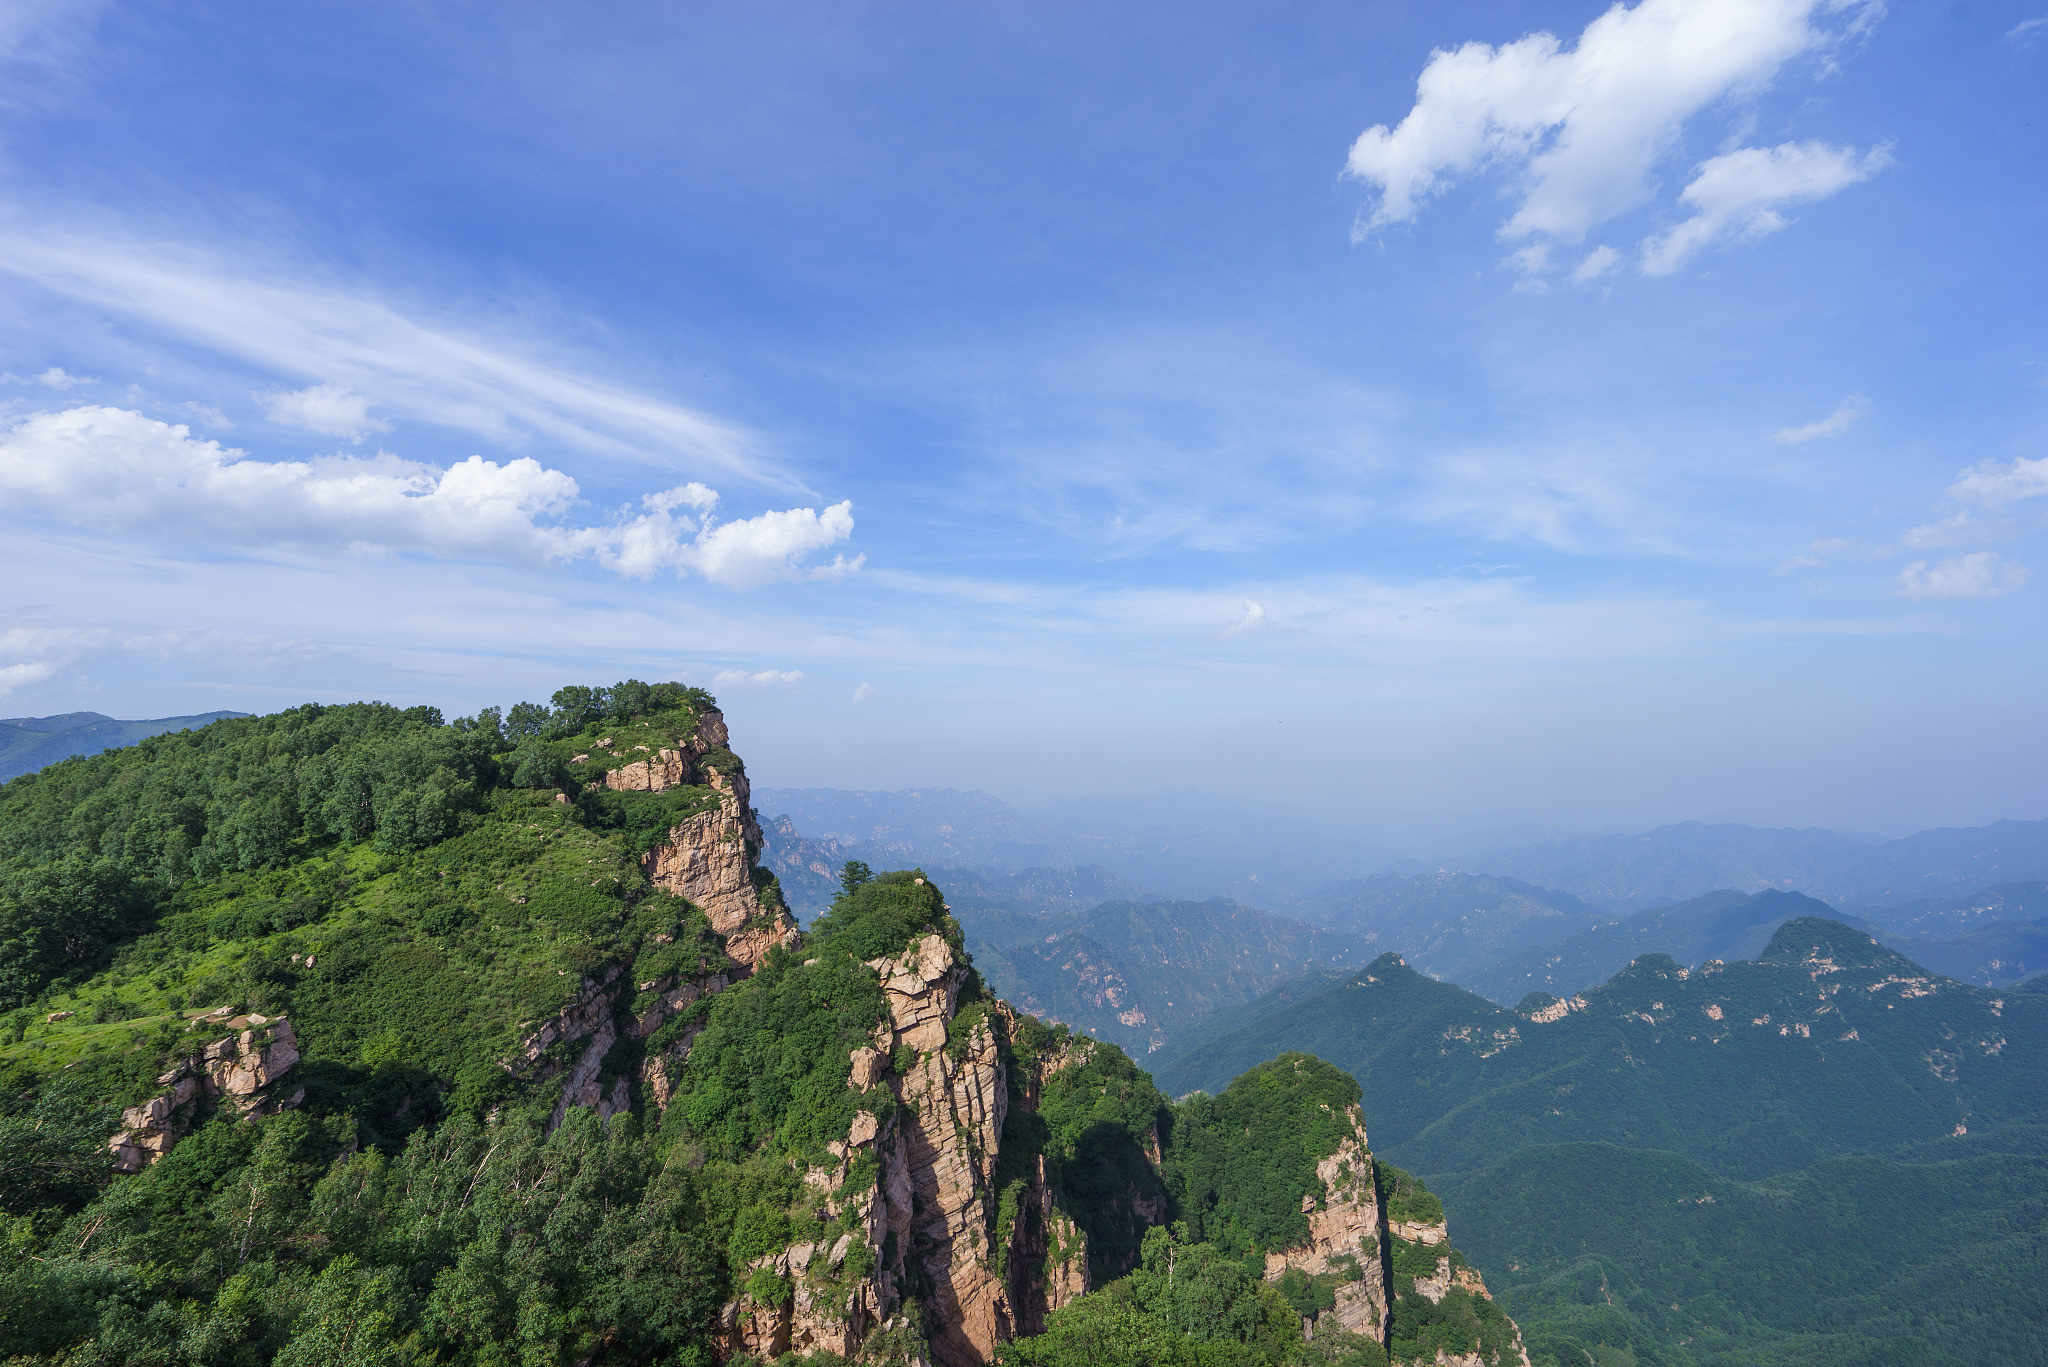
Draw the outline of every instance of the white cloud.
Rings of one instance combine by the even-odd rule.
[[[804,677],[801,670],[781,671],[770,669],[752,673],[744,671],[722,671],[713,676],[712,688],[717,693],[757,691],[796,683]]]
[[[1602,245],[1594,249],[1573,272],[1570,278],[1573,283],[1584,284],[1602,277],[1615,269],[1621,258],[1619,251],[1610,246]]]
[[[1971,505],[1939,521],[1910,529],[1901,540],[1918,549],[1989,543],[2026,536],[2048,525],[2048,508],[2007,509],[2007,505],[2048,494],[2048,457],[2032,459],[2019,457],[2008,463],[1985,461],[1962,472],[1947,492],[1959,502]]]
[[[1798,427],[1788,427],[1771,434],[1770,440],[1779,444],[1794,445],[1818,438],[1840,435],[1869,412],[1870,405],[1866,398],[1859,394],[1846,397],[1835,411],[1825,419]]]
[[[2048,457],[2033,459],[2019,457],[2009,464],[1986,461],[1963,472],[1956,483],[1947,492],[1961,501],[1994,506],[2017,500],[2048,494]]]
[[[1689,118],[1726,95],[1767,82],[1789,59],[1829,42],[1829,34],[1811,22],[1817,14],[1849,7],[1818,0],[1644,0],[1633,9],[1617,4],[1587,26],[1572,51],[1543,31],[1496,48],[1476,42],[1433,52],[1418,81],[1416,105],[1396,128],[1378,125],[1361,134],[1349,152],[1346,173],[1380,187],[1381,198],[1360,231],[1415,219],[1421,200],[1450,186],[1454,176],[1488,163],[1524,171],[1522,202],[1499,234],[1509,241],[1540,234],[1561,242],[1578,243],[1592,227],[1640,205],[1653,195],[1651,172]],[[1853,7],[1852,28],[1881,11],[1875,3]]]
[[[1244,603],[1244,612],[1242,617],[1225,628],[1221,633],[1222,638],[1229,638],[1262,630],[1271,625],[1265,609],[1259,601],[1247,599]]]
[[[765,513],[753,518],[725,523],[707,530],[691,548],[691,562],[709,578],[737,587],[747,587],[773,579],[798,577],[797,565],[806,554],[850,537],[853,525],[848,500],[819,511],[807,508]],[[861,567],[864,555],[849,563],[842,555],[831,564],[802,571],[801,578],[836,579]]]
[[[878,689],[870,682],[864,682],[855,689],[850,700],[852,703],[859,704],[868,702],[878,695]]]
[[[293,663],[316,663],[333,657],[332,650],[309,641],[253,633],[121,624],[89,626],[20,625],[0,631],[0,697],[45,681],[71,669],[120,656],[144,658],[159,662],[180,659],[261,668]]]
[[[1917,561],[1905,567],[1900,573],[1898,594],[1910,598],[1964,598],[1997,596],[2021,588],[2028,576],[2027,568],[1992,551],[1980,551],[1936,562]]]
[[[2040,36],[2044,30],[2048,30],[2048,16],[2042,16],[2021,22],[2004,35],[2005,40],[2019,44],[2025,44]]]
[[[64,391],[82,385],[96,382],[91,378],[70,375],[60,367],[52,367],[33,378],[45,387],[60,391]]]
[[[1819,568],[1825,565],[1826,561],[1817,556],[1805,555],[1795,555],[1780,562],[1770,573],[1774,576],[1784,576],[1803,568]]]
[[[536,435],[587,450],[672,465],[679,459],[699,462],[762,485],[800,490],[801,485],[763,460],[745,435],[696,411],[537,359],[529,346],[485,339],[416,318],[375,300],[301,286],[286,266],[262,275],[149,245],[99,238],[73,225],[48,224],[0,237],[0,266],[49,290],[284,375],[375,394],[384,413],[470,431],[495,441],[519,442]]]
[[[842,577],[863,561],[805,568],[804,557],[852,534],[851,504],[771,512],[719,524],[708,516],[718,494],[696,482],[646,496],[609,526],[550,525],[570,511],[580,494],[573,477],[526,457],[500,464],[475,456],[444,469],[382,453],[366,458],[335,456],[295,462],[263,462],[134,411],[90,406],[29,417],[0,438],[0,490],[13,508],[35,508],[71,523],[110,531],[195,536],[230,545],[289,545],[417,551],[435,555],[535,564],[590,555],[616,573],[645,578],[666,568],[741,589],[777,579]]]
[[[265,400],[266,413],[273,422],[299,427],[320,434],[358,441],[369,431],[388,432],[390,424],[369,417],[370,400],[341,384],[323,383],[298,391],[274,395]]]
[[[1663,235],[1645,241],[1643,271],[1650,275],[1672,274],[1703,248],[1721,241],[1752,241],[1789,226],[1777,207],[1824,198],[1876,174],[1892,162],[1888,149],[1880,146],[1865,154],[1812,141],[1769,148],[1744,148],[1705,161],[1679,198],[1698,212]]]

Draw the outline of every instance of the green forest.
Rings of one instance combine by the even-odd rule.
[[[1157,1079],[1115,1047],[1014,1012],[981,982],[942,889],[917,870],[843,869],[839,895],[797,946],[777,945],[748,972],[698,907],[651,880],[649,852],[726,799],[701,783],[618,792],[599,781],[638,756],[684,747],[724,774],[744,769],[705,726],[716,700],[697,689],[629,681],[461,719],[367,703],[226,720],[27,774],[0,787],[0,1356],[9,1367],[109,1364],[695,1364],[755,1360],[736,1334],[893,1276],[896,1293],[851,1355],[866,1363],[923,1361],[945,1330],[920,1248],[868,1238],[860,1198],[883,1174],[852,1141],[916,1110],[900,1084],[994,1055],[1006,1096],[984,1191],[997,1240],[973,1256],[1016,1299],[1067,1274],[1071,1292],[992,1355],[1036,1367],[1148,1362],[1237,1367],[1515,1360],[1515,1318],[1535,1367],[2023,1363],[2042,1361],[2048,1277],[2048,993],[1990,992],[1935,977],[1843,925],[1787,922],[1759,959],[1691,973],[1656,955],[1570,1003],[1536,994],[1510,1012],[1385,956],[1357,975],[1295,987],[1155,1058]],[[1382,1257],[1268,1278],[1268,1254],[1302,1246],[1358,1106],[1382,1156],[1341,1176],[1403,1229],[1451,1219],[1458,1247],[1384,1234]],[[871,1046],[891,1019],[887,966],[934,942],[955,960],[941,1042]],[[160,1103],[177,1142],[124,1177],[107,1142]],[[1330,1309],[1370,1280],[1383,1287],[1385,1340],[1341,1329]],[[275,1065],[247,1093],[186,1095],[194,1066]],[[824,1367],[848,1357],[770,1343],[759,1355]],[[563,1081],[587,1064],[586,1102],[568,1104]],[[765,873],[752,886],[766,915],[781,896]],[[1478,1269],[1498,1302],[1456,1281]],[[864,1051],[885,1086],[853,1078]]]
[[[701,910],[649,882],[644,854],[719,796],[702,786],[614,792],[595,781],[636,754],[688,744],[716,702],[698,690],[628,681],[458,720],[371,703],[229,720],[60,764],[0,786],[0,1220],[0,1362],[26,1364],[712,1363],[728,1306],[786,1306],[794,1290],[772,1256],[854,1234],[854,1210],[806,1183],[859,1126],[887,1122],[891,1091],[850,1087],[852,1059],[889,1012],[874,968],[928,936],[967,956],[940,889],[917,872],[845,868],[841,894],[794,951],[780,945],[741,980]],[[1038,1178],[1083,1238],[1095,1290],[1003,1350],[1005,1362],[1067,1362],[1108,1323],[1148,1345],[1133,1359],[1212,1364],[1386,1363],[1379,1341],[1312,1329],[1330,1279],[1263,1279],[1263,1253],[1298,1237],[1317,1162],[1341,1137],[1327,1115],[1359,1100],[1356,1082],[1317,1061],[1294,1058],[1174,1108],[1123,1052],[999,1008],[968,967],[940,1050],[955,1056],[991,1027],[1012,1091],[994,1173],[996,1201],[1011,1212]],[[108,1138],[181,1074],[177,1060],[238,1056],[296,1040],[284,1079],[238,1099],[176,1101],[177,1142],[131,1177],[111,1172]],[[628,1099],[615,1114],[559,1103],[565,1044],[519,1050],[624,974],[596,1093]],[[861,1346],[862,1361],[912,1361],[927,1330],[915,1294]],[[1478,1343],[1484,1326],[1407,1317],[1403,1357]],[[649,1008],[687,982],[712,985],[666,1020]],[[850,1285],[873,1271],[858,1246],[832,1274]],[[900,1076],[921,1065],[917,1049],[898,1049],[885,1066]],[[1258,1133],[1250,1149],[1227,1135],[1240,1120]],[[877,1178],[854,1162],[847,1188]]]

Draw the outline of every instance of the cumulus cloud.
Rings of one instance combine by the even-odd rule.
[[[1947,492],[1963,502],[1995,506],[2048,493],[2048,457],[2033,459],[2020,457],[2009,463],[1985,461],[1965,471]]]
[[[852,535],[850,501],[819,511],[795,508],[721,523],[711,518],[718,494],[696,482],[645,496],[611,523],[589,527],[563,524],[580,495],[573,477],[526,457],[500,464],[475,456],[444,469],[380,452],[373,457],[332,456],[306,461],[264,462],[134,411],[93,406],[31,416],[0,438],[0,490],[13,508],[34,508],[78,525],[116,532],[174,532],[232,545],[290,545],[415,551],[441,556],[542,564],[591,554],[608,569],[642,579],[664,570],[696,574],[737,589],[792,578],[837,578],[859,567],[863,559],[807,568],[806,556]]]
[[[1815,439],[1840,435],[1869,412],[1869,401],[1860,394],[1846,397],[1835,411],[1825,419],[1798,427],[1786,427],[1770,435],[1770,440],[1779,444],[1794,445]]]
[[[60,367],[52,367],[35,377],[37,382],[49,388],[61,391],[67,390],[77,386],[95,382],[87,377],[72,376]]]
[[[863,682],[853,692],[850,701],[856,704],[868,702],[878,695],[878,689],[870,682]]]
[[[1860,156],[1853,150],[1811,141],[1769,148],[1744,148],[1703,162],[1679,199],[1697,211],[1693,217],[1644,244],[1643,271],[1650,275],[1670,275],[1699,251],[1715,243],[1753,241],[1789,226],[1777,209],[1785,205],[1821,199],[1869,178],[1892,162],[1888,149],[1879,146]]]
[[[1900,572],[1898,592],[1900,596],[1923,599],[1991,597],[2017,590],[2026,582],[2028,571],[2023,565],[1990,551],[1979,551],[1932,563],[1922,560],[1908,565]]]
[[[390,424],[369,417],[370,400],[342,384],[322,383],[298,391],[274,395],[265,401],[266,413],[273,422],[302,428],[319,434],[359,441],[369,431],[390,431]]]
[[[1838,35],[1815,20],[1847,11],[1850,30],[1872,22],[1882,6],[1826,0],[1644,0],[1632,9],[1619,3],[1588,25],[1570,51],[1553,35],[1542,31],[1496,48],[1479,42],[1433,52],[1418,81],[1416,103],[1398,126],[1368,128],[1351,147],[1345,173],[1379,188],[1380,199],[1356,230],[1358,236],[1416,217],[1422,202],[1482,165],[1513,169],[1521,174],[1519,206],[1498,232],[1502,240],[1519,241],[1539,236],[1563,243],[1579,243],[1592,228],[1639,206],[1654,196],[1653,171],[1691,117],[1726,96],[1764,84],[1792,58],[1828,45]],[[1700,193],[1714,197],[1733,172],[1716,172]],[[1737,226],[1763,223],[1730,209]],[[1706,228],[1689,229],[1687,242]]]

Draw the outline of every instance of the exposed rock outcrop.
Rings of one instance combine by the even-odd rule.
[[[1385,1228],[1389,1241],[1398,1240],[1437,1252],[1435,1270],[1412,1277],[1414,1293],[1436,1304],[1455,1288],[1490,1302],[1491,1297],[1480,1274],[1453,1250],[1443,1218],[1420,1221],[1387,1221]],[[1494,1362],[1476,1352],[1459,1354],[1438,1352],[1433,1367],[1530,1367],[1530,1361],[1518,1327],[1510,1320],[1506,1321],[1513,1334],[1505,1352]]]
[[[772,1287],[786,1281],[792,1289],[780,1304],[745,1294],[725,1308],[726,1353],[833,1352],[853,1356],[867,1335],[902,1313],[907,1296],[917,1296],[933,1360],[945,1367],[984,1363],[999,1343],[1042,1329],[1045,1315],[1087,1291],[1085,1238],[1052,1198],[1042,1157],[1034,1156],[1012,1206],[1005,1210],[995,1182],[1000,1146],[1012,1091],[998,1031],[1015,1024],[1007,1007],[997,1002],[959,1019],[959,998],[970,971],[940,936],[926,934],[900,954],[869,962],[884,987],[889,1010],[871,1046],[852,1051],[850,1087],[863,1093],[885,1088],[894,1107],[858,1114],[846,1141],[831,1147],[836,1163],[805,1178],[821,1192],[834,1225],[852,1223],[851,1233],[797,1245],[755,1263]],[[1035,1105],[1040,1078],[1019,1087],[1026,1107]],[[901,1073],[890,1067],[906,1051],[915,1055]]]
[[[162,1091],[123,1113],[122,1128],[107,1141],[116,1173],[133,1174],[164,1156],[208,1108],[226,1105],[245,1117],[293,1108],[304,1098],[304,1087],[279,1085],[301,1056],[290,1020],[256,1014],[226,1018],[223,1012],[193,1021],[193,1025],[212,1024],[233,1032],[204,1046],[198,1053],[177,1061],[156,1080]]]
[[[607,773],[605,783],[616,790],[660,791],[671,786],[699,782],[719,792],[718,806],[685,819],[670,831],[669,839],[645,856],[644,866],[651,882],[702,907],[716,932],[725,937],[727,956],[750,972],[776,944],[796,945],[799,938],[796,923],[779,900],[763,898],[757,880],[757,859],[763,843],[744,770],[730,757],[729,736],[721,713],[709,710],[700,719],[697,730],[685,744]]]
[[[1336,1150],[1317,1165],[1318,1191],[1303,1197],[1303,1212],[1308,1218],[1311,1236],[1305,1245],[1267,1254],[1266,1280],[1278,1281],[1291,1266],[1311,1276],[1327,1274],[1340,1278],[1330,1316],[1342,1329],[1386,1343],[1388,1332],[1386,1280],[1382,1268],[1382,1213],[1375,1186],[1373,1162],[1361,1109],[1354,1105],[1345,1113],[1352,1129]]]

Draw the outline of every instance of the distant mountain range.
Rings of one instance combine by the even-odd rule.
[[[1457,861],[1463,871],[1516,878],[1542,887],[1566,891],[1602,909],[1634,911],[1651,905],[1687,900],[1715,890],[1799,892],[1839,906],[1891,906],[1922,899],[1966,896],[1987,886],[2048,878],[2048,820],[2001,821],[1983,827],[1933,829],[1876,844],[1823,829],[1796,830],[1688,822],[1634,834],[1551,840]],[[1426,861],[1402,861],[1386,871],[1413,875],[1431,871]]]
[[[1237,1013],[1245,1020],[1222,1032],[1195,1030],[1146,1061],[1166,1093],[1217,1089],[1247,1066],[1299,1050],[1339,1065],[1362,1083],[1375,1145],[1429,1181],[1541,1361],[1553,1334],[1604,1347],[1598,1362],[2037,1362],[2044,1244],[2041,1193],[2048,1181],[2048,992],[1987,990],[1946,979],[1833,918],[1801,916],[1774,929],[1754,958],[1691,971],[1664,954],[1644,954],[1603,985],[1565,999],[1545,994],[1517,1012],[1421,974],[1391,953],[1336,981]],[[1990,1328],[2020,1304],[2031,1328],[2019,1337]],[[1747,904],[1774,914],[1799,898],[1768,893]]]
[[[76,712],[38,718],[27,717],[0,719],[0,782],[38,770],[69,757],[95,755],[106,749],[130,745],[150,736],[200,727],[217,720],[250,715],[233,711],[216,711],[201,714],[145,720],[119,720],[94,712]]]
[[[1029,1012],[1115,1042],[1140,1059],[1193,1022],[1238,1007],[1311,968],[1352,968],[1371,956],[1371,949],[1356,937],[1218,898],[1203,902],[1108,902],[1081,913],[1019,917],[1014,913],[953,907],[981,971],[998,993]]]
[[[1253,904],[1278,907],[1357,870],[1382,864],[1393,852],[1336,821],[1239,795],[1179,794],[1127,803],[1078,799],[1065,810],[1040,818],[983,792],[923,788],[889,792],[755,786],[754,803],[770,825],[786,814],[795,832],[879,868],[913,866],[1012,872],[1032,868],[1104,866],[1167,897],[1201,900],[1218,895]]]

